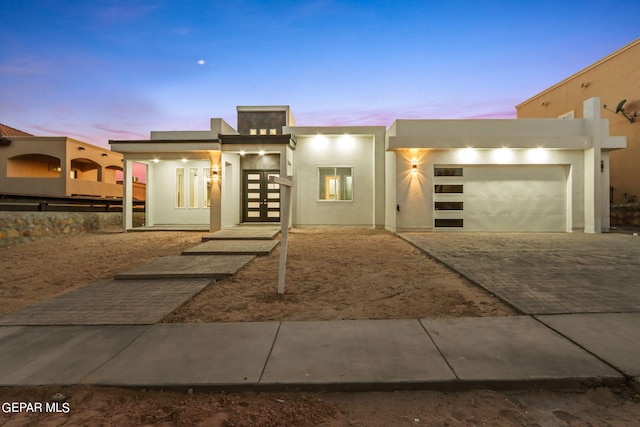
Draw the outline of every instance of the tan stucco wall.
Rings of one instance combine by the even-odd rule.
[[[610,152],[610,168],[611,184],[614,188],[613,196],[616,203],[625,200],[624,193],[640,197],[640,82],[638,71],[640,67],[640,38],[603,59],[522,103],[516,107],[518,118],[556,118],[573,110],[575,118],[583,118],[582,102],[593,97],[597,97],[613,111],[621,100],[628,99],[624,107],[627,113],[632,115],[638,110],[638,116],[632,124],[623,115],[602,109],[602,118],[609,120],[610,127],[609,134],[627,136],[627,149]]]
[[[122,154],[114,152],[66,137],[11,137],[11,143],[7,146],[0,146],[0,193],[42,196],[56,196],[60,197],[78,195],[101,197],[122,197],[122,186],[116,183],[116,171],[122,169]],[[72,169],[78,170],[78,179],[70,179],[70,173]],[[60,171],[49,170],[54,163],[60,167]],[[90,163],[94,166],[87,167]]]

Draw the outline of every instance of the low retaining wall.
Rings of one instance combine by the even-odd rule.
[[[636,202],[629,203],[625,203],[614,205],[611,208],[610,218],[611,222],[611,226],[640,226],[640,203]]]
[[[122,213],[80,212],[0,212],[0,247],[6,246],[29,241],[34,241],[40,238],[83,233],[89,231],[97,231],[107,229],[116,229],[122,227]],[[134,213],[134,223],[140,223],[144,222],[144,213]]]

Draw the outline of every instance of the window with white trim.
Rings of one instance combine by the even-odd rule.
[[[176,168],[176,208],[185,208],[184,185],[184,168]]]
[[[189,168],[189,208],[198,208],[198,168]]]
[[[352,167],[338,166],[333,167],[318,167],[318,178],[319,200],[334,201],[353,201],[353,172]]]

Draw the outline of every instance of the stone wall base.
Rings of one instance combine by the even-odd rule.
[[[625,203],[614,205],[611,208],[610,214],[611,226],[633,226],[637,227],[640,226],[640,203],[636,202],[631,202],[629,203]]]
[[[0,212],[0,248],[20,243],[37,240],[41,238],[84,233],[89,231],[112,230],[122,229],[122,213],[88,212]],[[144,213],[134,213],[134,223],[142,224],[144,220]]]

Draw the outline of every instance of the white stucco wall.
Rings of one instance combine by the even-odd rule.
[[[386,199],[385,210],[385,229],[395,232],[396,231],[397,217],[397,212],[396,208],[397,204],[396,187],[396,183],[395,179],[396,175],[396,152],[390,151],[385,153],[385,195]]]
[[[240,198],[242,190],[240,182],[241,178],[240,171],[240,157],[238,154],[226,153],[222,153],[222,208],[222,219],[221,223],[223,228],[230,227],[238,224],[241,220],[241,213]]]
[[[293,165],[293,174],[295,183],[292,221],[294,226],[306,227],[320,225],[374,227],[374,137],[366,135],[326,135],[322,136],[298,136]],[[318,167],[353,167],[353,201],[331,201],[319,200],[319,186]]]
[[[152,203],[147,204],[149,211],[149,219],[152,224],[157,225],[179,224],[194,225],[209,224],[209,208],[203,207],[205,185],[201,170],[210,168],[210,162],[202,160],[192,160],[185,163],[178,161],[164,161],[149,164],[150,173],[153,177],[153,185],[148,186]],[[198,208],[189,208],[188,194],[185,195],[185,208],[176,207],[176,168],[185,168],[185,182],[189,181],[189,168],[198,168],[197,188]]]
[[[495,166],[508,165],[556,165],[566,167],[568,182],[564,184],[568,190],[568,206],[566,210],[573,229],[584,229],[584,168],[582,151],[554,150],[545,150],[537,161],[532,161],[531,150],[523,149],[510,150],[510,155],[496,163],[497,149],[473,150],[472,154],[464,149],[454,150],[396,150],[395,173],[388,169],[388,196],[395,190],[395,203],[401,207],[396,214],[395,226],[397,231],[422,230],[431,230],[433,226],[434,210],[433,188],[434,182],[434,166],[461,167],[473,165]],[[411,173],[413,159],[417,161],[417,175]],[[393,220],[389,219],[387,228],[394,230]],[[527,192],[527,188],[522,188],[523,195]]]

